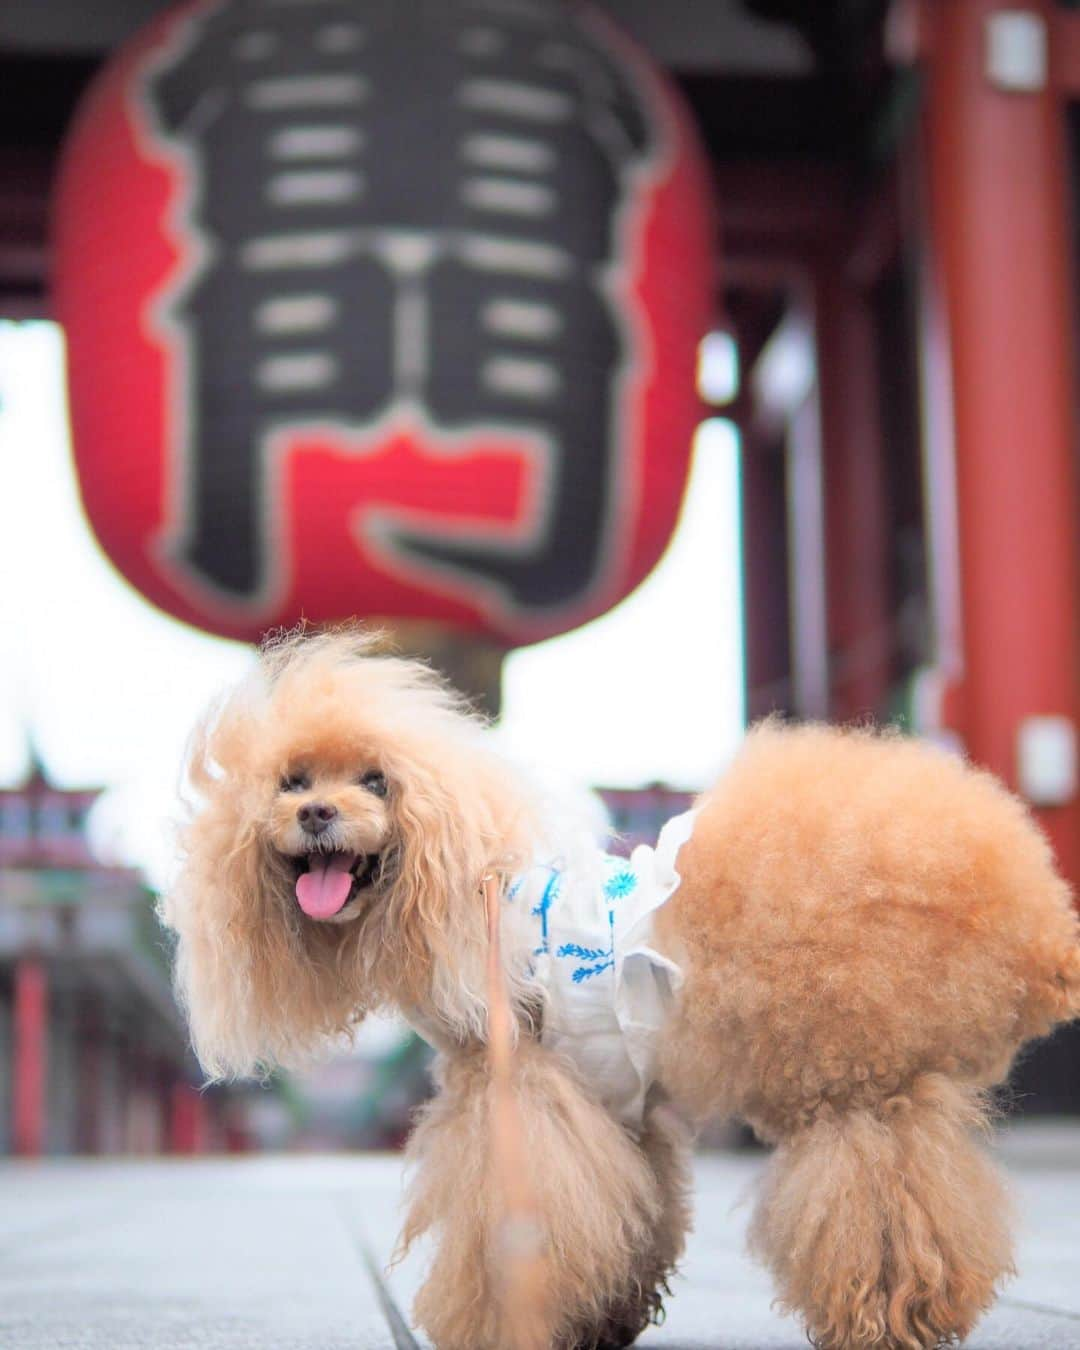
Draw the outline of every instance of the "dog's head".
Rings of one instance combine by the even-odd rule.
[[[202,1065],[215,1077],[301,1061],[321,1044],[343,1034],[371,1007],[396,1005],[438,1021],[459,1038],[483,1029],[484,908],[479,888],[486,871],[511,871],[527,858],[535,838],[535,807],[520,778],[488,747],[480,722],[426,665],[380,654],[373,640],[353,632],[281,640],[264,651],[254,674],[205,722],[196,737],[188,771],[197,800],[185,833],[184,868],[161,912],[178,934],[177,977]]]

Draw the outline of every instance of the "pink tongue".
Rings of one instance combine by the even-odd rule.
[[[339,912],[347,902],[353,879],[349,872],[355,861],[355,855],[335,853],[327,855],[312,855],[310,862],[310,870],[298,877],[296,884],[296,896],[302,910],[308,916],[317,919],[325,919]]]

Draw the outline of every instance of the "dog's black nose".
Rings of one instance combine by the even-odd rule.
[[[313,802],[301,806],[297,811],[297,818],[303,829],[309,833],[317,835],[325,831],[338,814],[337,808],[327,803]]]

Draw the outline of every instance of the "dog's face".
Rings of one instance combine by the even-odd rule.
[[[308,919],[323,923],[346,923],[360,916],[391,888],[397,870],[399,844],[393,816],[392,789],[385,772],[369,754],[347,764],[328,762],[299,750],[292,753],[278,781],[269,819],[268,843],[285,862],[298,908]]]
[[[437,1016],[459,1040],[483,1032],[486,937],[481,878],[490,870],[510,871],[532,853],[537,826],[532,798],[514,771],[489,749],[479,724],[433,673],[417,663],[374,654],[367,638],[346,633],[285,642],[268,650],[251,676],[209,717],[193,746],[188,775],[197,802],[185,832],[185,862],[162,912],[178,935],[177,976],[200,1058],[211,1074],[246,1073],[302,1061],[308,1051],[351,1029],[367,1008],[393,1006]]]

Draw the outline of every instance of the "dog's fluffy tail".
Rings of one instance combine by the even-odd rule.
[[[1011,1207],[999,1175],[975,1138],[985,1124],[985,1106],[976,1091],[935,1074],[918,1077],[909,1093],[888,1099],[880,1109],[825,1114],[783,1144],[773,1158],[760,1195],[751,1231],[752,1250],[775,1275],[781,1305],[804,1316],[811,1341],[822,1350],[923,1350],[960,1341],[991,1303],[1000,1282],[1012,1272]]]

